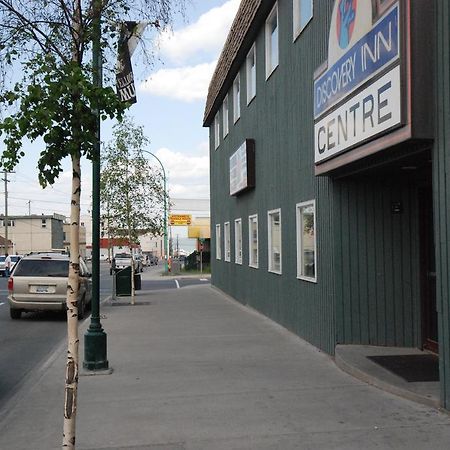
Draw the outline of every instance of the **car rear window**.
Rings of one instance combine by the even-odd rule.
[[[15,277],[19,276],[52,277],[67,277],[69,268],[69,261],[65,260],[31,260],[22,259],[16,266],[14,273]]]

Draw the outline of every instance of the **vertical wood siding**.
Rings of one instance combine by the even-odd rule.
[[[379,180],[340,180],[335,183],[335,195],[337,224],[336,251],[337,338],[339,343],[396,346],[420,346],[420,281],[417,189],[413,181],[388,178]],[[393,214],[391,208],[392,202],[401,202],[403,210],[401,214]]]
[[[436,141],[433,158],[434,220],[437,246],[436,244],[437,302],[439,324],[441,399],[445,408],[450,409],[450,272],[450,244],[449,235],[450,213],[450,187],[448,183],[450,132],[450,8],[448,0],[438,0],[437,5],[436,82]]]
[[[314,71],[327,58],[328,32],[332,1],[315,1],[314,18],[297,40],[293,43],[292,18],[292,2],[279,1],[279,37],[280,47],[279,66],[266,81],[265,74],[265,47],[263,22],[256,40],[257,64],[257,93],[250,105],[246,105],[246,84],[245,61],[241,65],[241,117],[236,124],[230,123],[230,133],[214,151],[212,127],[211,129],[211,156],[212,230],[215,224],[242,218],[243,248],[243,265],[234,264],[234,227],[231,227],[232,254],[230,263],[212,258],[212,283],[243,303],[253,307],[326,352],[333,354],[335,345],[334,308],[333,221],[331,179],[314,177],[313,106],[313,87]],[[297,279],[296,203],[316,199],[316,228],[318,261],[317,284]],[[254,138],[256,145],[256,188],[235,198],[229,196],[229,158],[246,138]],[[268,273],[267,211],[281,207],[282,227],[282,275]],[[248,215],[258,213],[259,237],[259,269],[249,268]],[[230,91],[230,117],[232,117],[232,96]]]

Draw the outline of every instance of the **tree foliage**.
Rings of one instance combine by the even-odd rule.
[[[22,147],[25,138],[40,143],[41,149],[38,161],[38,174],[41,185],[52,184],[61,172],[63,159],[69,156],[72,164],[72,189],[70,201],[70,260],[67,293],[68,348],[67,353],[65,390],[63,448],[75,449],[75,423],[77,403],[79,344],[78,332],[79,250],[79,228],[81,181],[80,159],[84,156],[97,160],[97,115],[121,119],[126,106],[118,100],[110,83],[113,77],[108,77],[105,87],[101,86],[93,76],[92,53],[94,37],[99,36],[100,44],[104,57],[102,62],[107,74],[114,72],[114,56],[120,22],[128,20],[140,21],[147,20],[156,28],[163,29],[168,26],[176,13],[183,8],[183,1],[169,0],[0,0],[0,136],[4,141],[6,148],[0,158],[0,166],[8,170],[13,169],[24,155]],[[97,32],[100,17],[104,18],[101,33]]]
[[[163,187],[163,177],[160,169],[155,169],[155,165],[150,163],[149,158],[145,156],[145,151],[149,144],[148,138],[144,135],[143,128],[134,124],[129,118],[125,118],[122,122],[115,126],[113,132],[113,140],[107,144],[103,158],[101,180],[101,198],[104,221],[109,224],[108,235],[115,237],[124,237],[130,239],[132,243],[138,242],[140,236],[144,234],[160,235],[163,230],[163,209],[165,193]]]
[[[114,73],[117,38],[119,30],[118,23],[125,20],[149,21],[155,27],[162,30],[169,26],[176,14],[184,11],[184,1],[166,0],[0,0],[0,112],[0,131],[6,148],[0,160],[0,165],[10,171],[24,154],[21,146],[24,138],[34,141],[38,138],[43,138],[38,164],[39,178],[42,185],[52,184],[61,171],[62,158],[79,153],[92,159],[95,113],[99,110],[103,118],[112,117],[121,118],[125,106],[118,101],[111,83],[113,77],[107,76],[105,87],[97,87],[92,82],[91,52],[94,22],[101,12],[102,18],[101,46],[104,55],[103,63],[106,74]]]

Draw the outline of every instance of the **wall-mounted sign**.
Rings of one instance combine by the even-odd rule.
[[[314,126],[315,164],[321,164],[341,154],[375,139],[401,126],[405,111],[403,111],[402,64],[400,44],[402,40],[401,18],[404,4],[402,0],[387,0],[383,3],[366,0],[335,0],[329,35],[328,61],[325,69],[314,78]]]
[[[429,49],[434,37],[436,12],[435,2],[410,0],[335,0],[330,24],[328,40],[328,60],[316,70],[314,78],[314,154],[316,175],[328,174],[363,169],[366,165],[357,163],[364,159],[370,164],[385,163],[385,155],[403,154],[409,150],[408,143],[413,140],[415,151],[429,148],[435,132],[434,119],[434,53]],[[428,31],[427,40],[422,39],[424,26]]]
[[[255,149],[254,140],[250,139],[247,139],[230,158],[230,195],[236,195],[245,191],[255,186]]]
[[[186,226],[191,224],[192,220],[192,216],[187,214],[171,214],[169,217],[169,224],[172,226]]]
[[[347,101],[342,105],[316,122],[314,127],[315,135],[315,162],[318,163],[335,155],[357,144],[367,140],[401,123],[401,101],[400,68],[396,66],[386,74]]]

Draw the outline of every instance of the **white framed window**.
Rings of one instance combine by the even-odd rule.
[[[233,83],[233,118],[235,124],[237,121],[240,117],[240,74],[239,72]]]
[[[317,282],[317,264],[316,229],[316,215],[315,200],[310,200],[312,201],[303,202],[296,205],[297,237],[297,278],[313,282]]]
[[[217,113],[214,120],[214,135],[215,149],[217,149],[219,147],[220,143],[220,122],[219,113]]]
[[[293,0],[293,37],[294,41],[300,34],[313,17],[313,0]]]
[[[257,214],[249,216],[249,266],[255,268],[259,268],[259,262],[258,239],[258,215]]]
[[[251,49],[247,56],[246,61],[247,95],[247,103],[248,105],[256,95],[256,44],[253,44]]]
[[[266,79],[268,78],[278,65],[279,61],[279,57],[278,20],[278,5],[277,2],[266,20],[265,31],[266,57]]]
[[[240,218],[235,220],[234,224],[234,228],[235,234],[234,232],[235,240],[235,263],[238,264],[242,264],[242,219]]]
[[[8,227],[15,227],[15,220],[8,220]],[[6,221],[3,219],[2,218],[0,226],[3,227],[7,226],[6,225]]]
[[[268,212],[268,268],[269,272],[280,274],[282,273],[282,251],[281,228],[281,209],[276,209]]]
[[[223,135],[224,139],[228,134],[229,130],[229,110],[228,95],[227,93],[223,102],[223,106],[222,110],[223,114],[222,113],[223,127]]]
[[[224,222],[224,259],[227,263],[231,261],[231,245],[230,226],[230,222],[226,222],[225,224]]]
[[[220,260],[221,258],[221,226],[220,224],[216,224],[216,259]]]

